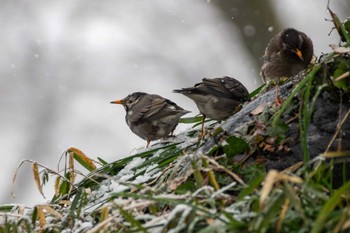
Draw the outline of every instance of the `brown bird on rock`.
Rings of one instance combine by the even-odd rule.
[[[158,95],[139,92],[135,92],[120,100],[111,101],[114,104],[122,104],[126,112],[125,119],[131,131],[141,138],[147,141],[146,147],[148,147],[151,141],[163,138],[173,133],[179,121],[180,117],[190,112],[185,110],[177,105],[173,102]]]
[[[204,78],[201,83],[194,84],[194,87],[184,88],[178,90],[174,90],[173,92],[182,94],[193,100],[197,106],[199,110],[202,115],[202,136],[204,136],[204,122],[206,117],[219,121],[224,120],[238,111],[238,106],[247,101],[250,100],[249,92],[244,86],[244,85],[237,80],[233,78],[226,76],[222,78],[214,78],[212,79]]]
[[[304,33],[292,28],[288,28],[274,36],[270,41],[266,48],[264,58],[264,62],[261,68],[260,74],[264,82],[271,80],[278,80],[283,77],[289,77],[293,76],[297,74],[302,70],[306,68],[310,63],[313,56],[313,44],[310,38]],[[279,104],[278,95],[278,84],[276,87],[276,103]]]

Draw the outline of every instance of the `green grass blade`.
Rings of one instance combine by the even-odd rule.
[[[349,191],[350,189],[350,181],[348,181],[331,195],[329,199],[323,206],[319,214],[318,215],[311,233],[317,233],[321,232],[328,219],[335,208],[342,200],[342,195]]]

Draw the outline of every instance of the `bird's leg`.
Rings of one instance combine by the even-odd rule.
[[[205,131],[204,124],[206,117],[206,115],[204,114],[202,114],[202,118],[201,131],[201,139],[203,139],[205,135]]]
[[[275,84],[276,86],[276,97],[275,102],[276,106],[279,106],[283,104],[284,100],[279,98],[278,93],[279,95],[279,85],[280,85],[284,84],[287,79],[288,81],[288,77],[281,77],[281,79],[280,77],[278,81],[277,79]]]
[[[149,145],[151,141],[151,140],[147,140],[147,144],[146,147],[147,149]]]
[[[278,107],[279,106],[282,104],[281,100],[280,100],[278,95],[279,93],[278,83],[276,81],[276,94],[275,103]]]

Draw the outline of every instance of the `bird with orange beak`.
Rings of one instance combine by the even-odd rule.
[[[146,147],[148,147],[151,141],[166,137],[173,133],[181,117],[190,112],[180,107],[173,102],[158,95],[139,92],[135,92],[120,100],[111,101],[112,104],[122,104],[126,112],[125,119],[131,131],[141,138],[147,141]]]
[[[294,76],[307,67],[310,63],[312,59],[313,55],[313,44],[311,39],[304,33],[292,28],[288,28],[274,36],[270,41],[266,48],[264,58],[264,62],[261,68],[260,74],[263,81],[266,82],[270,80],[277,80],[277,81],[281,78]],[[279,103],[278,96],[278,84],[276,87],[276,103]]]

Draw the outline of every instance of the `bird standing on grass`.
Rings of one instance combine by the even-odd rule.
[[[271,80],[278,80],[283,77],[289,77],[293,76],[297,74],[302,70],[306,68],[310,63],[313,56],[313,44],[311,39],[304,33],[292,28],[288,28],[274,36],[270,41],[266,48],[264,58],[264,62],[261,68],[260,74],[264,82]],[[276,85],[276,104],[280,104],[278,97],[278,85]]]
[[[244,86],[244,85],[237,80],[233,78],[226,76],[222,78],[214,78],[212,79],[204,78],[201,83],[197,83],[192,87],[175,90],[173,92],[182,94],[193,100],[197,106],[199,110],[202,115],[202,138],[204,135],[204,122],[207,117],[212,119],[221,121],[226,119],[233,114],[239,110],[239,106],[246,101],[250,100],[249,92]]]
[[[125,119],[131,131],[143,139],[147,141],[146,147],[148,147],[151,141],[163,138],[173,133],[179,121],[180,117],[190,112],[185,110],[177,105],[173,102],[158,95],[139,92],[135,92],[120,100],[113,101],[110,103],[123,105],[126,112]]]

